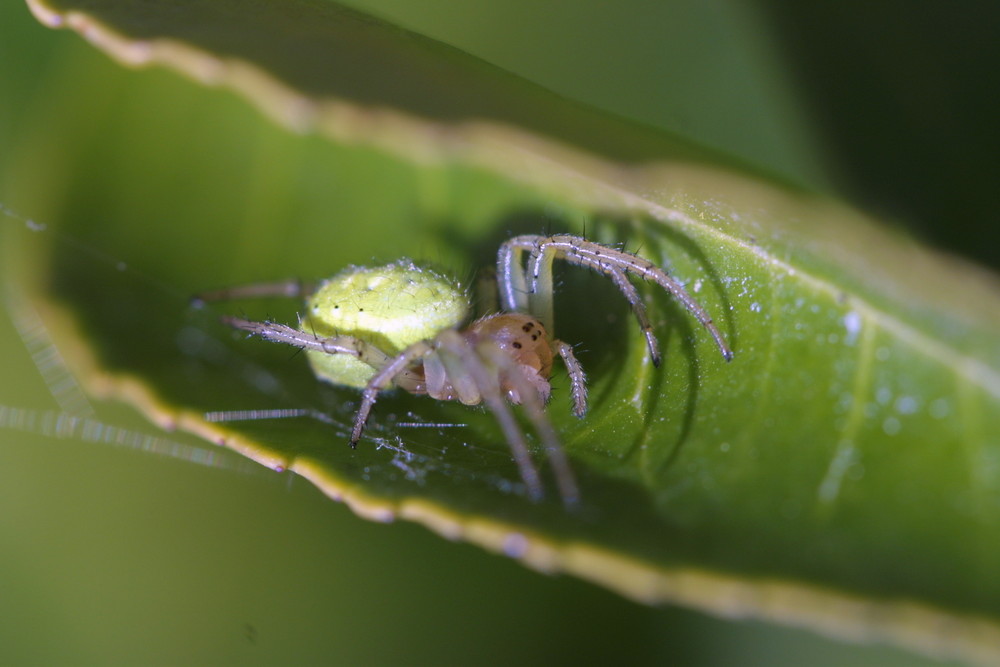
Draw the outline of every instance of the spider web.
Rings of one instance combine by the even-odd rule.
[[[269,423],[260,439],[280,437],[295,438],[304,431],[334,447],[346,447],[360,395],[355,390],[302,382],[307,365],[303,356],[283,350],[279,362],[258,358],[259,344],[235,339],[232,332],[216,322],[219,310],[209,308],[177,322],[168,334],[178,357],[207,375],[225,374],[226,381],[260,396],[254,405],[233,405],[231,400],[219,400],[218,410],[205,409],[205,420],[224,423],[253,436],[258,430],[253,423]],[[154,425],[139,429],[104,419],[102,403],[93,401],[66,362],[57,337],[47,326],[16,272],[6,265],[3,277],[2,305],[11,328],[49,396],[48,405],[33,406],[0,401],[0,430],[35,433],[48,438],[124,448],[248,474],[265,472],[249,460],[213,445],[198,444],[196,439],[161,431]],[[468,422],[489,419],[482,409],[463,409],[460,422],[452,410],[443,416],[430,398],[388,396],[380,401],[357,451],[364,460],[364,478],[425,486],[437,476],[487,485],[502,493],[523,494],[524,490],[506,451],[477,446]],[[22,215],[0,202],[7,255],[18,253],[21,246],[41,240],[110,275],[120,284],[154,292],[161,299],[186,306],[190,294],[124,259],[106,252],[94,243],[66,234]]]

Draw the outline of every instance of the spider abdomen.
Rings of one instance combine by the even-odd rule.
[[[460,284],[427,268],[421,267],[406,258],[387,265],[375,267],[350,267],[326,281],[308,298],[306,311],[300,322],[301,331],[323,337],[347,335],[374,346],[386,355],[394,356],[413,343],[431,338],[441,330],[459,326],[468,316],[468,298]],[[321,351],[307,350],[307,355],[317,376],[322,380],[333,384],[364,388],[383,361],[341,354],[333,355]],[[421,394],[419,373],[408,369],[394,384],[406,390]]]

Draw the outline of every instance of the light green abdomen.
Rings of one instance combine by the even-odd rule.
[[[325,337],[339,335],[352,336],[374,345],[391,357],[396,355],[412,343],[431,338],[444,329],[458,327],[468,318],[469,298],[458,283],[427,269],[416,266],[409,260],[401,260],[382,267],[350,267],[322,284],[307,302],[307,314],[299,320],[302,331]],[[334,355],[308,349],[307,354],[317,378],[331,383],[362,388],[374,374],[374,368],[352,356],[342,354]]]

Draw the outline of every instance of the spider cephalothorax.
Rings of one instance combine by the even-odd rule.
[[[645,335],[654,365],[660,363],[659,349],[644,304],[628,275],[655,282],[680,301],[707,329],[727,362],[733,355],[709,316],[681,285],[653,263],[626,252],[569,235],[541,236],[525,235],[507,240],[498,251],[497,284],[502,311],[469,322],[470,300],[457,282],[405,259],[382,267],[350,267],[313,290],[296,281],[246,286],[202,294],[201,301],[260,296],[308,296],[307,309],[298,328],[272,322],[260,322],[232,317],[223,318],[227,324],[268,340],[306,349],[316,375],[326,382],[363,388],[362,401],[355,420],[349,444],[356,446],[379,393],[393,386],[440,400],[456,400],[469,405],[484,403],[496,415],[532,500],[541,499],[544,488],[510,404],[521,404],[550,457],[562,500],[569,506],[579,499],[575,478],[544,410],[551,391],[550,377],[555,356],[561,357],[570,378],[574,414],[582,418],[587,412],[587,388],[584,373],[569,344],[553,337],[553,290],[551,268],[554,258],[590,268],[609,276],[627,299]]]

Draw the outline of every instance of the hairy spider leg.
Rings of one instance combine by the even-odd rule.
[[[588,410],[587,396],[588,392],[585,373],[582,366],[576,358],[571,345],[555,338],[553,345],[563,361],[570,379],[571,397],[574,405],[573,412],[576,417],[583,418]]]
[[[454,330],[446,330],[431,341],[421,341],[412,345],[395,357],[390,357],[369,343],[350,336],[319,337],[279,323],[254,321],[224,315],[223,323],[270,341],[331,354],[349,354],[378,369],[364,390],[350,438],[351,447],[356,448],[379,393],[395,383],[405,389],[414,383],[407,376],[410,365],[433,355],[441,355],[449,377],[463,403],[474,404],[484,401],[500,425],[531,499],[537,501],[543,497],[543,488],[522,433],[510,407],[500,391],[498,376],[484,365],[483,360],[460,333]],[[506,372],[507,379],[514,383],[529,418],[542,439],[546,452],[552,463],[561,497],[567,506],[575,504],[579,498],[575,480],[568,462],[558,442],[558,438],[544,413],[544,406],[535,389],[524,378],[517,364],[492,344],[483,344],[492,365]],[[581,390],[586,394],[581,371],[570,350],[567,365],[573,378],[574,396]]]
[[[645,304],[634,285],[629,280],[625,272],[615,266],[609,266],[607,272],[615,284],[624,295],[629,303],[643,333],[646,340],[652,362],[655,367],[659,367],[661,360],[658,341],[654,332],[646,310]]]
[[[539,435],[552,466],[561,498],[567,507],[573,507],[579,500],[579,492],[570,464],[544,411],[544,402],[535,389],[524,377],[518,364],[492,343],[484,342],[476,350],[460,332],[450,329],[442,332],[432,340],[415,343],[398,355],[391,357],[370,343],[351,336],[320,337],[283,324],[267,321],[255,321],[232,316],[222,316],[223,323],[269,341],[330,354],[346,354],[355,357],[377,370],[363,392],[350,439],[351,448],[356,448],[379,393],[394,384],[412,392],[424,383],[410,374],[410,366],[418,361],[443,364],[450,382],[461,402],[468,404],[486,403],[501,427],[531,499],[538,502],[544,495],[543,486],[520,427],[500,388],[499,371],[515,386],[527,416]],[[311,292],[314,287],[296,279],[270,283],[258,283],[203,292],[191,300],[198,307],[208,302],[261,297],[301,297]],[[586,411],[587,391],[584,373],[570,345],[555,339],[553,343],[569,373],[575,416],[582,417]],[[297,411],[294,416],[315,416],[311,411]],[[487,368],[481,355],[485,355],[493,368]]]
[[[269,341],[286,344],[305,349],[310,349],[330,354],[345,354],[353,356],[375,368],[381,368],[390,362],[390,357],[370,343],[351,336],[320,337],[283,324],[265,321],[261,322],[230,316],[224,316],[220,319],[224,324],[243,330]]]
[[[501,300],[501,308],[506,311],[536,314],[529,306],[528,301],[529,296],[522,261],[523,249],[504,243],[498,252],[498,270],[481,277],[482,282],[488,282],[492,288],[489,293],[495,299],[498,292]],[[539,317],[553,347],[559,354],[567,370],[571,383],[571,395],[574,405],[573,414],[581,419],[587,412],[587,389],[585,372],[575,356],[572,346],[552,336],[552,322]],[[634,291],[634,287],[625,279],[625,284]],[[643,308],[643,321],[648,322]]]
[[[504,243],[498,254],[498,264],[501,283],[498,289],[505,309],[533,313],[540,319],[548,331],[553,331],[554,321],[554,289],[552,277],[552,266],[558,252],[541,252],[538,243],[555,237],[522,236],[511,239]],[[645,305],[634,286],[620,268],[609,265],[603,271],[610,276],[615,284],[627,299],[644,334],[655,366],[659,365],[661,359],[658,343],[646,311]],[[525,251],[530,251],[529,263],[526,267],[522,257]]]
[[[529,305],[529,292],[523,264],[523,252],[528,248],[514,244],[509,240],[501,245],[498,251],[496,276],[501,308],[506,311],[513,312],[530,312]],[[532,313],[538,316],[547,331],[552,332],[551,312],[546,319],[545,313]]]
[[[531,460],[529,450],[511,409],[500,393],[498,378],[492,376],[461,334],[453,330],[442,331],[433,341],[420,341],[408,347],[371,378],[363,392],[361,405],[357,413],[351,437],[351,445],[355,447],[360,438],[373,406],[380,392],[390,387],[395,376],[417,360],[433,355],[441,355],[446,368],[450,365],[447,357],[458,358],[464,371],[455,378],[460,384],[465,377],[474,382],[474,389],[492,412],[502,429],[522,478],[528,489],[529,496],[536,502],[543,497],[542,485],[538,473]],[[473,399],[466,387],[461,392],[465,402]]]
[[[362,393],[362,401],[355,418],[355,422],[350,439],[351,448],[356,448],[379,392],[390,388],[393,382],[398,376],[406,371],[410,365],[433,351],[428,341],[420,341],[409,346],[393,358],[387,358],[386,363],[382,365],[370,379]]]
[[[512,359],[496,346],[486,342],[479,345],[481,353],[488,357],[493,364],[504,373],[504,377],[514,385],[521,399],[521,403],[536,432],[540,436],[548,458],[552,465],[557,485],[564,504],[568,509],[574,507],[579,499],[579,490],[569,461],[559,442],[559,438],[546,415],[543,399],[523,375],[519,366]],[[499,393],[494,401],[509,412],[509,406]],[[571,377],[574,370],[570,369]],[[563,343],[566,348],[570,347]]]
[[[527,416],[541,439],[552,465],[563,502],[569,507],[577,503],[579,495],[571,467],[558,441],[558,437],[544,413],[544,404],[534,387],[525,379],[518,364],[492,343],[484,342],[475,347],[458,331],[450,329],[441,332],[433,340],[416,342],[394,358],[370,379],[363,393],[351,438],[352,447],[359,440],[380,392],[390,387],[397,375],[421,359],[426,367],[441,363],[458,399],[465,404],[485,403],[500,426],[532,501],[540,501],[544,494],[540,477],[531,457],[524,435],[500,387],[500,373],[515,386]]]
[[[328,354],[345,354],[353,356],[377,370],[381,369],[392,361],[391,357],[377,347],[363,340],[350,336],[321,337],[286,325],[267,321],[260,322],[229,316],[222,316],[221,321],[229,326],[247,331],[269,341],[291,345],[303,349],[319,351]],[[424,380],[405,369],[394,377],[398,387],[412,393],[419,393]]]
[[[522,431],[514,415],[512,408],[504,398],[500,389],[500,379],[497,371],[488,369],[478,351],[458,331],[444,331],[437,337],[440,353],[446,357],[454,355],[466,376],[474,382],[482,400],[493,414],[505,436],[522,479],[525,483],[530,497],[535,502],[540,501],[544,495],[542,482],[532,459]],[[526,394],[521,396],[526,405],[535,390],[529,387]],[[487,345],[482,347],[500,352],[495,346]],[[514,374],[520,378],[520,369],[514,369]],[[507,355],[497,354],[509,361]],[[523,389],[518,385],[519,394]]]
[[[498,254],[498,267],[501,299],[505,307],[522,308],[530,306],[532,312],[545,324],[552,322],[552,264],[556,257],[575,265],[587,267],[609,276],[624,294],[645,332],[648,322],[644,306],[636,290],[623,288],[624,282],[615,275],[616,271],[653,281],[676,298],[702,324],[712,337],[725,360],[731,361],[733,354],[710,316],[684,288],[681,284],[652,262],[640,257],[571,235],[557,235],[546,237],[535,235],[524,235],[510,239],[504,243]],[[650,341],[656,337],[646,336],[654,359],[658,358],[658,350]],[[522,268],[522,258],[525,251],[531,252],[526,268]]]

